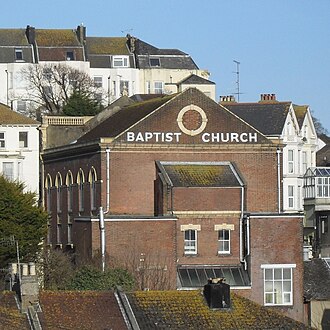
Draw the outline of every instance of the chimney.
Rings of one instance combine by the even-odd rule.
[[[18,294],[20,302],[21,308],[21,312],[26,312],[29,306],[33,305],[37,303],[39,298],[39,287],[36,272],[35,264],[32,262],[29,263],[13,264],[11,266],[12,289]]]
[[[29,44],[34,44],[35,42],[35,27],[33,27],[29,25],[27,25],[26,32],[26,36],[28,40]]]
[[[230,287],[228,284],[224,283],[226,279],[222,278],[216,278],[212,279],[209,279],[207,284],[205,286],[204,284],[204,289],[203,293],[206,301],[210,309],[217,309],[230,308]]]
[[[220,96],[220,100],[219,102],[220,104],[231,103],[236,103],[235,97],[232,95],[228,95],[226,96]]]
[[[276,97],[276,95],[274,94],[261,94],[260,97],[260,101],[258,102],[262,103],[271,102],[269,103],[273,102],[277,102]]]
[[[86,27],[82,24],[80,24],[77,28],[76,33],[79,41],[83,46],[86,42]]]

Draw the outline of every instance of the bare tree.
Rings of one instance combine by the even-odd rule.
[[[103,99],[104,92],[101,87],[96,86],[92,78],[86,73],[64,64],[33,64],[22,69],[21,71],[23,78],[28,82],[27,93],[27,98],[39,107],[44,107],[46,113],[57,115],[62,113],[62,109],[68,102],[72,94],[84,95],[90,99],[97,100],[99,102]]]

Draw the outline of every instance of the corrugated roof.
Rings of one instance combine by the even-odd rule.
[[[162,96],[154,95],[157,96],[147,101],[139,102],[135,103],[124,108],[115,113],[110,117],[102,122],[97,126],[79,139],[77,143],[89,141],[101,138],[111,137],[115,137],[121,133],[159,107],[168,101],[176,95],[174,94],[171,95],[160,95]]]
[[[3,104],[0,103],[0,125],[12,125],[10,124],[17,125],[17,124],[24,125],[37,125],[40,123],[39,122],[31,118],[27,117],[12,110],[7,106]]]
[[[274,311],[235,294],[231,292],[231,308],[223,310],[209,310],[201,291],[192,290],[190,291],[139,291],[127,295],[130,302],[137,321],[141,329],[200,329],[209,330],[213,329],[224,330],[232,330],[243,329],[247,330],[284,329],[311,329],[301,323]]]
[[[76,32],[74,30],[68,29],[37,29],[35,30],[36,34],[36,40],[38,47],[42,47],[42,46],[46,47],[75,46],[81,46],[77,38]]]
[[[224,104],[222,105],[231,111],[248,123],[257,129],[265,135],[280,135],[282,132],[286,118],[290,108],[291,102],[275,102],[273,103],[236,103]]]
[[[28,46],[29,44],[25,34],[25,29],[0,29],[0,45],[3,46]]]
[[[207,163],[202,164],[190,163],[161,163],[165,171],[172,182],[173,186],[178,187],[232,187],[236,186],[237,187],[241,186],[240,183],[234,173],[232,167],[228,164],[221,164],[215,163],[211,164]]]
[[[126,43],[127,43],[127,38],[125,37],[88,37],[86,38],[86,42],[87,50],[88,54],[98,54],[102,55],[106,54],[113,55],[128,55],[130,54]]]

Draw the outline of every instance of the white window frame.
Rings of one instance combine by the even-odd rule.
[[[6,142],[5,138],[6,138],[5,132],[0,132],[0,148],[4,149],[6,146]]]
[[[218,254],[230,254],[230,236],[231,234],[229,229],[219,229],[218,232]],[[228,234],[228,238],[224,236],[226,235],[224,234]]]
[[[115,67],[129,67],[129,60],[128,56],[113,56],[112,61],[112,66]]]
[[[186,229],[188,230],[184,230],[184,254],[187,255],[196,255],[197,253],[197,230],[195,229]],[[194,237],[193,239],[192,235],[193,233]]]
[[[308,167],[307,152],[308,151],[303,151],[302,154],[302,166],[303,176],[306,172]]]
[[[26,101],[22,100],[17,100],[17,104],[16,108],[17,112],[24,113],[25,113],[27,108],[27,104]]]
[[[24,131],[20,131],[22,132],[19,132],[19,148],[28,148],[28,132]]]
[[[103,86],[103,77],[101,76],[94,76],[93,78],[94,82],[94,86],[97,88],[102,88]]]
[[[293,149],[289,149],[288,152],[288,172],[289,174],[293,174],[294,172],[294,151]]]
[[[15,61],[22,61],[24,60],[23,55],[23,50],[20,48],[15,48]]]
[[[14,162],[3,162],[2,165],[2,173],[4,177],[8,180],[13,181],[15,177],[14,176]]]
[[[294,185],[288,185],[288,208],[294,208]]]
[[[266,265],[260,265],[263,270],[264,290],[264,306],[286,306],[293,305],[293,269],[296,268],[296,264],[270,264]],[[279,290],[279,293],[276,293],[276,290]]]
[[[154,81],[154,94],[163,94],[164,92],[164,82],[162,81]],[[156,84],[157,85],[160,84],[160,88],[158,85],[156,88]]]
[[[127,93],[129,94],[129,81],[127,80],[120,80],[120,93],[122,96],[125,88],[126,88]]]
[[[316,197],[319,198],[329,198],[330,196],[330,177],[317,177],[316,180]]]

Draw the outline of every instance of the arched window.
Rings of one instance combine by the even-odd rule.
[[[73,212],[72,211],[73,205],[73,176],[71,171],[68,171],[67,175],[66,176],[67,195],[67,208],[69,213]]]
[[[62,204],[61,202],[62,198],[61,194],[62,182],[62,178],[60,173],[57,173],[55,182],[57,198],[57,213],[61,213],[62,209]]]
[[[48,213],[52,212],[51,211],[51,194],[52,180],[50,175],[49,174],[46,176],[45,185],[45,199],[46,203],[45,207]]]
[[[90,196],[91,208],[92,211],[96,209],[96,186],[97,176],[96,171],[94,167],[93,166],[89,173],[90,192]]]
[[[84,208],[84,181],[85,183],[84,173],[82,169],[80,169],[77,176],[78,192],[78,198],[79,212],[83,212]]]

